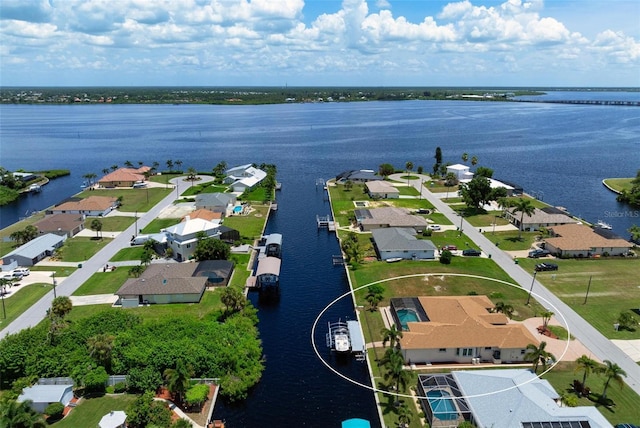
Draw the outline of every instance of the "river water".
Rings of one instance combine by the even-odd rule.
[[[402,170],[407,160],[429,172],[434,162],[435,147],[441,146],[444,162],[458,163],[463,152],[479,158],[479,165],[495,169],[494,177],[514,182],[549,203],[560,205],[592,222],[600,219],[612,224],[616,233],[628,237],[627,229],[633,224],[640,224],[640,211],[615,202],[615,196],[600,184],[605,177],[632,177],[640,167],[640,108],[633,107],[446,101],[416,101],[252,106],[160,105],[0,106],[0,165],[10,170],[71,169],[72,175],[47,184],[40,194],[26,196],[14,204],[0,208],[0,227],[6,227],[28,212],[48,207],[79,191],[84,173],[102,174],[102,169],[128,161],[150,165],[156,160],[164,169],[167,160],[181,160],[183,169],[191,167],[207,172],[223,159],[230,166],[254,162],[276,164],[283,189],[278,196],[279,209],[270,220],[266,231],[282,233],[284,247],[280,298],[265,301],[251,297],[259,309],[260,331],[264,344],[266,367],[263,379],[242,405],[219,405],[214,417],[227,419],[229,426],[338,426],[341,419],[360,417],[378,422],[372,393],[342,380],[320,364],[311,346],[311,326],[318,313],[331,301],[348,290],[343,269],[332,266],[331,255],[340,253],[335,236],[316,229],[315,216],[329,214],[330,207],[315,184],[317,178],[327,179],[347,169],[376,168],[382,163],[390,163]],[[332,307],[320,325],[353,316],[353,307],[345,298]],[[359,362],[340,363],[339,370],[356,380],[366,382],[366,366]],[[316,343],[324,344],[324,329],[316,334]],[[329,359],[326,348],[320,351]]]

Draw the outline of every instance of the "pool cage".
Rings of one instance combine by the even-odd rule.
[[[472,421],[472,415],[469,407],[452,374],[437,374],[419,375],[418,380],[418,386],[421,405],[431,428],[454,428],[464,421]]]
[[[408,331],[407,322],[409,321],[425,322],[430,321],[422,306],[417,298],[393,298],[390,300],[391,314],[397,326],[401,327],[403,331]],[[410,319],[407,319],[407,314],[408,312],[415,316]]]

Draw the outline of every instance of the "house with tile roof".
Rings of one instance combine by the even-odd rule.
[[[547,228],[565,224],[575,224],[579,223],[577,219],[572,218],[563,211],[557,208],[551,207],[547,207],[543,208],[535,208],[533,213],[530,215],[515,211],[515,208],[508,208],[505,212],[505,218],[521,230],[528,231],[535,231],[541,228]],[[522,229],[521,226],[521,216],[522,218]]]
[[[146,165],[139,168],[120,168],[106,175],[99,180],[98,183],[100,187],[108,188],[123,187],[132,187],[136,183],[144,183],[146,180],[145,174],[152,169]]]
[[[553,237],[545,239],[545,248],[555,255],[561,257],[589,257],[607,255],[613,256],[626,254],[633,246],[630,242],[606,230],[594,229],[582,224],[567,224],[549,228]]]
[[[488,362],[496,364],[524,362],[527,345],[540,342],[522,324],[510,323],[505,314],[492,312],[494,305],[486,296],[425,296],[413,298],[391,298],[391,312],[398,327],[403,330],[403,336],[400,340],[401,351],[407,363],[415,364]]]
[[[366,190],[370,197],[376,199],[395,199],[399,198],[400,193],[398,188],[385,181],[381,180],[376,180],[372,181],[366,181],[365,186]]]
[[[196,209],[188,214],[188,215],[183,217],[180,221],[185,221],[188,219],[194,219],[198,218],[209,221],[220,223],[223,217],[223,213],[219,212],[214,212],[207,209]]]
[[[214,222],[198,218],[196,219],[191,219],[187,217],[184,221],[173,226],[160,230],[166,234],[166,243],[167,247],[172,248],[174,258],[179,261],[184,261],[192,258],[196,248],[198,237],[201,232],[207,237],[220,239],[219,223]]]
[[[102,217],[106,215],[118,206],[117,198],[105,196],[90,196],[86,198],[73,198],[59,205],[52,208],[45,213],[50,214],[57,214],[64,213],[81,214],[87,216]]]
[[[428,223],[424,217],[410,214],[409,210],[405,208],[391,207],[380,207],[382,208],[360,209],[354,210],[357,223],[362,231],[372,231],[373,229],[394,227],[407,228],[413,229],[417,232],[421,232],[426,229]]]
[[[400,228],[392,227],[390,228],[382,228],[372,230],[372,235],[374,242],[376,251],[380,260],[394,259],[399,258],[407,260],[416,260],[435,259],[436,246],[430,240],[421,240],[416,238],[414,229],[408,228]]]
[[[560,396],[547,380],[538,378],[536,374],[526,369],[485,370],[463,371],[455,370],[450,373],[419,374],[418,379],[418,391],[422,408],[430,426],[440,428],[447,427],[455,428],[465,420],[478,427],[507,428],[517,427],[524,428],[540,428],[544,427],[563,428],[611,428],[612,426],[595,406],[581,406],[571,407],[562,405]]]
[[[52,233],[58,235],[68,237],[72,237],[84,229],[84,222],[85,218],[84,215],[79,214],[65,213],[64,214],[60,213],[47,216],[33,225],[39,230],[40,234]]]

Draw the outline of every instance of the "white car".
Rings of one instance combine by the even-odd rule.
[[[441,230],[441,226],[439,225],[428,225],[428,229],[434,231],[439,231]]]
[[[28,268],[24,267],[15,268],[13,272],[14,276],[18,274],[21,276],[27,276],[30,274],[30,270]]]

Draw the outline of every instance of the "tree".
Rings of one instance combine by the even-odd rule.
[[[456,174],[452,172],[448,172],[444,178],[445,183],[445,186],[450,187],[454,186],[458,184],[458,179]]]
[[[638,322],[634,315],[630,312],[625,310],[620,312],[617,322],[619,324],[619,328],[625,329],[629,331],[635,331],[638,325]]]
[[[535,209],[530,199],[526,198],[519,198],[514,202],[513,207],[513,211],[515,215],[516,211],[521,213],[520,219],[519,230],[519,235],[518,239],[521,240],[522,238],[523,224],[524,214],[530,216],[534,213]]]
[[[405,428],[409,427],[413,413],[405,401],[403,400],[401,404],[398,408],[398,424],[400,428]]]
[[[498,313],[502,313],[506,315],[509,318],[511,318],[513,314],[514,310],[513,306],[505,303],[501,301],[497,301],[495,305],[494,312]]]
[[[224,176],[227,169],[227,163],[224,161],[220,161],[213,169],[213,173],[215,176],[220,178]]]
[[[188,180],[192,181],[192,185],[196,178],[197,172],[195,168],[191,167],[190,166],[187,170],[187,180]]]
[[[626,377],[627,375],[625,371],[615,363],[614,363],[609,360],[604,360],[604,365],[601,370],[607,380],[606,380],[601,397],[601,401],[605,401],[608,387],[611,380],[614,380],[621,388],[624,386],[624,382],[623,377]]]
[[[353,182],[351,180],[347,180],[344,184],[344,187],[345,191],[350,191],[353,187]]]
[[[467,162],[467,161],[469,157],[467,153],[466,152],[462,154],[461,158],[463,162]]]
[[[207,399],[210,389],[209,385],[203,384],[197,384],[187,389],[185,396],[185,401],[187,405],[192,406],[197,405],[199,412],[202,404]]]
[[[443,250],[445,251],[441,251],[440,255],[439,260],[441,264],[450,264],[452,259],[452,255],[451,251],[447,250]]]
[[[14,400],[6,399],[7,398],[0,400],[0,427],[23,428],[45,428],[48,426],[42,416],[32,409],[30,400],[26,400],[20,403]]]
[[[638,170],[635,178],[631,182],[631,187],[629,190],[625,189],[616,197],[619,202],[624,202],[636,207],[640,207],[640,170]]]
[[[213,260],[227,260],[230,255],[230,246],[222,240],[210,237],[206,237],[201,239],[198,239],[194,253],[194,257],[196,261]]]
[[[171,160],[167,160],[166,163],[167,167],[169,171],[172,171],[173,167],[173,161]]]
[[[476,170],[474,174],[476,176],[482,176],[488,178],[492,178],[493,174],[493,169],[486,167],[481,166],[476,169]]]
[[[405,165],[406,166],[407,174],[407,184],[409,184],[409,179],[411,172],[412,171],[414,166],[412,162],[408,161]]]
[[[174,162],[178,169],[181,169],[181,167],[183,163],[181,160],[177,160]]]
[[[51,420],[56,420],[60,418],[63,414],[65,407],[61,402],[54,402],[50,404],[45,408],[44,414],[48,415]]]
[[[94,173],[87,173],[82,176],[83,179],[85,179],[88,185],[88,186],[92,186],[94,183],[95,178],[97,178],[97,175]]]
[[[507,197],[501,197],[496,200],[499,208],[503,210],[504,214],[504,210],[512,206],[513,204],[513,200]]]
[[[586,380],[589,374],[596,372],[600,365],[594,360],[585,355],[583,355],[576,360],[576,367],[575,371],[583,371],[583,376],[581,386],[582,384],[582,391],[579,392],[582,396],[582,392],[586,387]]]
[[[546,371],[547,363],[550,359],[555,361],[555,356],[546,350],[547,342],[543,341],[537,346],[533,344],[529,344],[526,348],[528,352],[524,355],[524,360],[532,362],[533,364],[534,373],[536,373],[539,364],[542,364],[543,368],[543,372],[545,369]]]
[[[135,265],[130,268],[128,272],[130,276],[137,278],[143,273],[145,269],[143,265]]]
[[[115,336],[110,334],[103,333],[87,338],[87,345],[89,354],[95,361],[106,369],[110,371],[111,363],[111,357],[114,344]]]
[[[384,287],[379,284],[373,284],[367,287],[367,294],[364,299],[369,303],[371,311],[376,311],[379,303],[383,300],[384,296]]]
[[[93,218],[90,224],[91,231],[92,230],[96,232],[96,237],[97,239],[101,237],[99,233],[102,229],[103,228],[103,224],[101,220],[97,218]]]
[[[352,266],[359,264],[362,260],[363,252],[358,236],[355,232],[349,232],[346,237],[342,242],[342,250],[346,257],[346,262],[352,264]]]
[[[145,267],[149,265],[152,261],[154,256],[153,252],[147,249],[145,249],[141,255],[140,258],[141,265],[145,266]]]
[[[391,164],[387,163],[382,163],[379,167],[378,171],[379,175],[385,178],[394,173],[395,172],[395,168]]]
[[[175,368],[167,368],[164,372],[164,377],[167,388],[172,394],[176,394],[178,403],[181,403],[184,392],[188,389],[191,376],[193,375],[193,367],[185,362],[183,359],[177,359]]]
[[[138,397],[126,410],[127,418],[127,426],[131,428],[145,428],[151,426],[167,427],[171,425],[171,412],[165,402],[158,401],[154,401],[152,392],[148,392]]]
[[[102,171],[103,174],[106,175],[110,172],[110,169],[108,168],[103,168]]]
[[[242,292],[237,288],[228,286],[222,290],[220,298],[221,302],[225,305],[225,312],[238,312],[242,310],[246,305],[247,300]]]
[[[132,162],[128,160],[127,160],[124,162],[124,166],[128,168],[133,168],[133,166],[134,166]]]
[[[385,355],[381,361],[387,370],[384,374],[384,380],[390,380],[395,387],[396,392],[400,393],[401,387],[403,391],[412,378],[412,374],[404,369],[404,359],[399,349],[395,348],[389,348],[385,353]],[[399,404],[399,396],[397,396],[396,406]]]
[[[71,310],[73,305],[71,299],[67,296],[59,296],[54,298],[52,302],[51,310],[50,311],[52,315],[59,318],[64,319]]]
[[[475,156],[474,155],[471,159],[471,163],[473,167],[474,166],[477,165],[478,161],[478,158]]]
[[[82,379],[82,382],[86,391],[91,392],[95,392],[104,393],[109,376],[104,367],[102,366],[97,366],[99,367],[93,368],[85,373]]]
[[[500,196],[506,196],[506,192],[504,188],[501,188],[492,189],[489,181],[486,177],[478,176],[474,176],[474,178],[467,183],[460,185],[460,194],[463,200],[468,207],[477,210],[486,204]],[[505,192],[505,195],[499,195],[494,191],[501,189]]]
[[[546,330],[547,328],[551,318],[554,314],[552,311],[546,310],[541,313],[541,316],[543,320],[543,329]]]
[[[633,224],[628,230],[631,236],[631,240],[637,243],[640,243],[640,226]]]
[[[435,151],[435,156],[436,164],[442,164],[442,151],[440,147],[438,146]]]
[[[384,328],[380,331],[383,337],[383,342],[382,340],[383,347],[386,347],[386,343],[389,342],[390,347],[393,348],[399,347],[400,345],[399,339],[403,337],[403,334],[402,330],[398,330],[394,323],[390,328]]]

